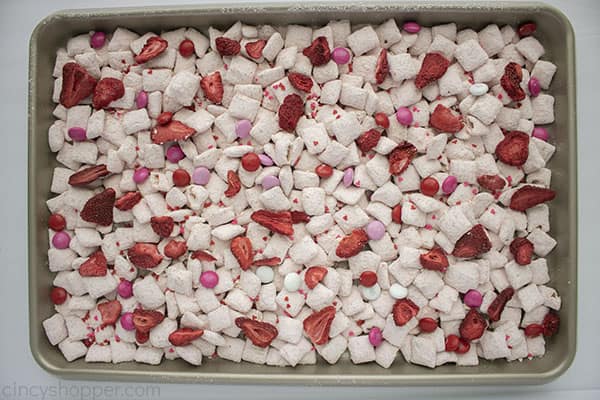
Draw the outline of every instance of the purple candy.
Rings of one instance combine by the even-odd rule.
[[[413,121],[413,117],[412,113],[409,108],[405,107],[400,107],[396,112],[396,118],[399,123],[404,126],[410,126]]]
[[[213,271],[205,271],[201,273],[200,278],[200,282],[204,288],[213,288],[217,285],[219,281],[219,277],[217,273]]]
[[[80,127],[73,127],[69,128],[68,133],[69,137],[71,137],[73,141],[85,141],[87,138],[85,129]]]
[[[417,33],[420,31],[421,27],[419,24],[413,21],[410,21],[403,24],[403,30],[404,30],[409,33]]]
[[[132,331],[135,330],[135,326],[133,322],[133,313],[129,312],[126,312],[121,315],[120,322],[122,328],[128,331]]]
[[[264,154],[260,154],[258,155],[261,165],[266,166],[270,166],[274,165],[274,163],[273,161],[268,155]]]
[[[91,47],[95,49],[103,47],[105,43],[106,38],[106,34],[103,32],[99,31],[94,33],[90,39],[90,43]]]
[[[536,97],[540,94],[541,90],[541,86],[538,79],[534,77],[531,77],[528,83],[528,87],[530,94],[532,97]]]
[[[236,122],[235,131],[237,136],[242,139],[247,138],[250,134],[251,128],[252,130],[252,125],[250,121],[245,119]]]
[[[119,284],[117,288],[117,292],[121,297],[126,299],[131,297],[133,294],[133,286],[131,282],[126,280],[122,280]]]
[[[274,176],[270,175],[263,177],[262,184],[262,186],[264,190],[268,190],[276,186],[280,186],[280,182],[278,178]]]
[[[350,53],[348,49],[341,47],[336,47],[331,54],[331,59],[337,64],[347,64],[350,60]]]
[[[442,192],[445,194],[452,194],[458,185],[458,181],[456,177],[451,175],[449,175],[449,176],[445,178],[442,184]]]
[[[374,347],[378,347],[383,341],[382,333],[381,329],[377,327],[372,327],[374,328],[371,328],[368,335],[369,341]]]
[[[382,222],[378,221],[371,221],[367,226],[366,230],[368,238],[372,240],[380,240],[385,234],[386,229],[384,224]]]
[[[136,169],[133,175],[133,179],[135,183],[140,184],[142,183],[149,177],[150,171],[149,169],[145,167],[141,167],[141,168]]]
[[[479,307],[482,303],[483,298],[480,292],[474,289],[471,289],[465,294],[463,300],[465,305],[476,308],[477,307]]]
[[[549,133],[548,132],[545,128],[541,127],[536,127],[533,129],[532,136],[544,141],[547,141],[549,137]]]
[[[343,178],[343,184],[345,187],[349,187],[352,185],[354,177],[354,172],[352,168],[348,168],[344,171]]]
[[[166,153],[166,157],[170,162],[175,163],[176,163],[185,158],[185,154],[183,152],[181,148],[178,144],[175,144],[170,147],[169,148]]]
[[[63,231],[62,231],[55,233],[52,239],[52,243],[55,248],[60,249],[65,249],[69,247],[70,242],[70,238],[69,234]]]
[[[138,109],[144,108],[147,106],[148,102],[148,96],[146,92],[144,91],[140,91],[137,96],[136,99],[136,105]]]
[[[206,167],[197,167],[194,171],[192,175],[192,182],[198,185],[205,185],[209,182],[211,173],[210,172]]]

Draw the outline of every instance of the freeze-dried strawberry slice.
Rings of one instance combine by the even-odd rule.
[[[312,343],[316,345],[323,345],[329,341],[329,335],[332,322],[336,314],[336,310],[334,306],[327,306],[320,310],[311,314],[303,320],[303,326],[304,330],[309,337]]]
[[[153,328],[159,324],[164,320],[164,316],[161,312],[153,310],[149,310],[135,309],[133,312],[133,323],[137,331],[143,333],[147,333]]]
[[[272,267],[277,266],[281,264],[281,259],[278,257],[268,257],[270,258],[266,258],[255,260],[252,263],[253,266],[270,266]]]
[[[192,259],[196,259],[200,261],[208,262],[212,262],[216,261],[216,258],[211,254],[203,250],[197,250],[192,253],[191,257]]]
[[[449,60],[437,53],[428,53],[424,58],[420,69],[415,80],[415,86],[419,89],[421,89],[436,81],[444,75],[450,64]]]
[[[215,41],[216,48],[221,56],[233,56],[239,54],[241,48],[240,43],[232,39],[224,37],[217,37]]]
[[[477,224],[462,236],[456,243],[452,253],[455,257],[470,258],[478,256],[489,251],[492,246],[485,230],[481,224]]]
[[[502,87],[507,93],[510,98],[514,101],[519,101],[523,100],[526,96],[525,92],[520,85],[523,77],[522,70],[521,66],[514,62],[509,62],[505,67],[503,76],[501,77],[500,82]]]
[[[172,119],[173,117],[173,113],[168,111],[165,111],[158,115],[157,120],[157,124],[160,125],[165,125],[169,123]]]
[[[227,190],[223,193],[226,197],[230,198],[234,196],[240,192],[241,188],[241,182],[239,177],[234,170],[229,170],[227,174],[228,186]]]
[[[532,338],[540,335],[543,333],[544,329],[543,325],[534,323],[528,325],[524,328],[524,332],[525,336]]]
[[[527,160],[529,153],[529,135],[520,131],[511,131],[505,135],[504,139],[499,142],[496,147],[495,152],[496,155],[499,160],[504,163],[513,166],[522,166]]]
[[[494,322],[499,320],[507,302],[513,297],[514,293],[514,289],[511,287],[507,287],[500,292],[488,307],[487,313],[490,320]]]
[[[100,165],[89,167],[79,171],[73,174],[69,177],[68,183],[72,186],[82,186],[93,182],[96,180],[109,174],[106,164],[100,164]]]
[[[238,236],[232,240],[230,245],[230,249],[239,264],[241,269],[245,271],[249,269],[252,264],[253,258],[253,253],[252,244],[249,238],[242,236]]]
[[[135,339],[137,343],[142,344],[146,343],[149,339],[149,332],[144,332],[137,330],[135,332]]]
[[[264,322],[257,321],[250,318],[238,317],[235,321],[236,326],[241,329],[247,338],[256,346],[264,348],[270,345],[273,340],[278,336],[278,330],[274,325]]]
[[[75,106],[82,100],[88,97],[94,92],[94,88],[96,84],[96,79],[89,74],[85,68],[74,62],[69,62],[64,65],[62,71],[63,82],[59,100],[62,105],[67,108]]]
[[[257,210],[251,214],[251,219],[255,222],[267,228],[271,231],[284,235],[292,235],[294,232],[292,224],[292,217],[290,211],[280,211],[278,212],[266,210]]]
[[[467,314],[461,323],[459,327],[459,332],[462,338],[466,340],[471,341],[477,339],[481,337],[485,331],[487,327],[487,323],[484,317],[476,310],[472,308]]]
[[[537,26],[535,22],[528,22],[522,24],[518,27],[517,32],[520,38],[530,36],[534,34],[537,28]]]
[[[341,258],[349,258],[356,255],[362,251],[367,243],[369,239],[367,233],[362,229],[355,229],[349,234],[344,237],[339,243],[336,249],[336,255]]]
[[[514,239],[511,243],[509,248],[516,262],[520,265],[527,265],[531,263],[534,247],[533,243],[526,238],[522,237],[519,237]]]
[[[307,269],[305,273],[304,280],[309,289],[314,289],[314,287],[324,279],[328,272],[327,268],[320,266],[314,266]]]
[[[560,319],[558,315],[550,311],[544,318],[542,322],[543,330],[543,335],[547,337],[552,336],[558,332],[560,325]]]
[[[184,328],[180,328],[173,332],[167,337],[170,343],[175,346],[186,346],[203,335],[204,331],[201,329]]]
[[[292,224],[303,223],[308,223],[310,220],[310,216],[304,212],[302,211],[291,211],[291,216]]]
[[[168,45],[168,41],[157,36],[155,36],[147,39],[140,53],[133,58],[137,64],[141,64],[146,62],[156,57],[162,53],[167,49]]]
[[[246,51],[249,56],[254,59],[258,59],[262,56],[262,52],[266,44],[266,40],[261,39],[256,41],[246,43],[245,48]]]
[[[463,122],[460,116],[455,114],[448,108],[441,104],[438,104],[434,110],[430,117],[429,124],[434,128],[440,131],[448,133],[456,133],[460,131],[463,127]]]
[[[187,250],[187,245],[185,241],[181,241],[171,240],[165,245],[164,250],[164,254],[168,257],[174,259],[178,258],[184,254]]]
[[[308,76],[300,73],[294,72],[288,72],[288,78],[293,87],[303,92],[310,93],[313,86],[313,80]]]
[[[502,177],[498,175],[482,175],[477,178],[478,184],[482,187],[492,192],[496,191],[501,190],[505,187],[506,183]]]
[[[84,277],[90,277],[105,276],[107,273],[107,262],[106,258],[101,250],[96,250],[79,268],[79,274]]]
[[[537,205],[554,199],[556,194],[554,190],[529,185],[525,185],[514,192],[511,198],[509,207],[514,210],[522,212]]]
[[[164,125],[158,125],[153,128],[151,132],[151,137],[152,141],[156,144],[162,144],[169,141],[182,141],[187,139],[193,135],[196,132],[195,129],[190,127],[179,121],[175,120],[171,120],[168,124]]]
[[[121,313],[122,307],[121,303],[117,300],[114,300],[102,303],[97,306],[99,312],[100,312],[102,319],[102,323],[105,325],[112,325],[116,323]]]
[[[312,66],[318,66],[326,64],[330,59],[330,50],[329,45],[327,40],[325,36],[320,36],[313,40],[310,46],[303,49],[302,53],[310,59]]]
[[[138,268],[147,269],[153,268],[160,264],[164,257],[160,254],[156,245],[152,243],[137,243],[128,250],[129,261]]]
[[[404,326],[407,322],[418,314],[420,308],[414,302],[407,298],[402,299],[398,299],[393,306],[392,313],[394,321],[397,326]]]
[[[408,167],[416,155],[417,154],[417,150],[415,146],[408,142],[403,142],[393,149],[389,156],[389,172],[393,175],[399,175],[403,173]]]
[[[162,238],[165,238],[170,236],[173,230],[175,224],[173,218],[169,216],[155,216],[151,218],[150,223],[153,231]]]
[[[81,218],[85,221],[97,224],[103,226],[108,226],[112,224],[113,220],[113,208],[115,201],[116,194],[115,190],[111,188],[107,188],[102,192],[97,194],[89,199],[85,204],[80,213]]]
[[[115,201],[114,207],[122,211],[126,211],[130,210],[141,201],[142,197],[140,192],[128,192]]]
[[[114,78],[109,77],[101,79],[96,85],[93,94],[92,101],[93,107],[98,110],[107,107],[112,101],[117,100],[124,96],[125,91],[123,83],[121,80]]]
[[[221,75],[219,71],[217,71],[212,74],[206,76],[201,79],[200,85],[207,99],[216,104],[220,104],[222,102],[224,91]]]
[[[444,251],[439,247],[433,247],[429,252],[420,255],[420,263],[423,268],[436,271],[445,272],[449,264],[448,259]]]
[[[288,132],[293,132],[296,127],[299,120],[302,116],[304,112],[304,107],[302,99],[299,95],[295,94],[291,94],[286,96],[283,102],[279,107],[278,112],[279,124],[280,128]]]
[[[375,78],[377,84],[382,84],[389,72],[389,65],[387,57],[387,49],[382,49],[379,54],[376,65]]]
[[[381,137],[381,132],[375,129],[370,129],[357,138],[356,141],[357,145],[362,152],[366,153],[376,147]]]

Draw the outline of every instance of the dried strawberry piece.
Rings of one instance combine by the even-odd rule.
[[[270,258],[266,258],[255,260],[252,263],[253,266],[270,266],[272,267],[277,266],[281,264],[281,259],[278,257],[268,257]]]
[[[459,338],[459,341],[457,347],[455,351],[458,354],[463,354],[467,353],[470,349],[470,342],[463,338]]]
[[[558,315],[554,313],[550,312],[544,318],[542,322],[543,330],[543,335],[547,337],[552,336],[558,332],[560,325],[560,319]]]
[[[252,244],[249,238],[242,236],[238,236],[232,240],[230,245],[230,249],[239,264],[241,269],[245,271],[249,269],[252,264],[253,258],[253,253]]]
[[[529,135],[520,131],[511,131],[505,135],[504,139],[497,144],[495,151],[497,158],[504,163],[513,166],[522,166],[527,161],[529,154]]]
[[[155,216],[150,218],[150,223],[153,231],[162,238],[165,238],[170,236],[173,230],[175,224],[173,218],[169,216]]]
[[[448,108],[441,104],[438,104],[434,110],[430,117],[429,124],[434,128],[440,131],[450,133],[457,133],[462,129],[464,125],[462,120],[460,116],[456,115]]]
[[[387,49],[382,49],[379,54],[376,65],[375,78],[377,84],[382,84],[389,72],[389,65],[387,57]]]
[[[513,296],[515,292],[512,287],[507,287],[500,292],[488,307],[487,313],[489,317],[490,321],[499,321],[506,304]]]
[[[226,197],[230,198],[234,196],[240,192],[241,188],[241,182],[239,177],[234,170],[229,170],[227,173],[228,188],[227,189],[224,193]]]
[[[168,111],[166,111],[159,114],[159,116],[157,118],[157,124],[160,125],[165,125],[172,121],[173,115],[173,113]]]
[[[146,343],[149,339],[149,332],[143,332],[136,330],[135,333],[135,338],[137,343],[142,344]]]
[[[64,65],[62,71],[62,77],[63,77],[61,93],[59,98],[60,104],[67,108],[73,107],[93,93],[97,80],[89,74],[85,68],[74,62],[69,62]]]
[[[373,287],[378,281],[378,277],[375,271],[366,270],[361,273],[359,277],[359,284],[365,287]]]
[[[313,86],[313,80],[308,76],[300,73],[294,72],[288,72],[288,78],[292,86],[298,90],[308,93],[310,93]]]
[[[292,224],[303,223],[308,223],[310,220],[310,216],[304,212],[302,211],[291,211],[291,216]]]
[[[444,75],[450,64],[449,60],[437,53],[428,53],[424,58],[420,69],[415,80],[415,86],[419,89],[421,89],[436,81]]]
[[[105,276],[107,273],[107,262],[106,258],[101,250],[96,250],[79,268],[79,274],[84,277],[90,277]]]
[[[194,259],[201,261],[208,262],[212,262],[216,261],[216,258],[211,254],[203,250],[197,250],[192,253],[191,258]]]
[[[247,338],[256,346],[263,348],[267,347],[278,335],[278,331],[276,327],[270,323],[253,320],[252,318],[238,317],[235,321],[236,326],[241,329]]]
[[[449,264],[448,258],[443,250],[439,247],[433,247],[429,252],[420,255],[420,263],[423,268],[436,271],[445,272]]]
[[[216,48],[221,56],[233,56],[239,54],[241,48],[240,43],[232,39],[224,37],[217,37],[215,41]]]
[[[325,36],[320,36],[313,40],[310,46],[303,49],[302,54],[309,58],[313,66],[318,66],[326,64],[330,59],[330,50],[329,45],[327,40]]]
[[[114,300],[102,303],[97,306],[99,312],[100,312],[102,319],[102,323],[105,325],[112,325],[116,323],[122,311],[122,307],[121,303],[117,300]]]
[[[524,328],[524,332],[525,336],[532,338],[540,335],[543,334],[544,330],[544,326],[540,324],[533,323],[528,325]]]
[[[175,120],[171,120],[168,124],[164,125],[158,125],[153,128],[151,132],[151,138],[154,144],[162,144],[169,141],[182,141],[187,139],[193,135],[196,132],[195,129],[190,127],[179,121]]]
[[[160,254],[156,245],[151,243],[137,243],[128,250],[129,261],[134,265],[139,268],[146,269],[154,268],[162,262],[163,256]]]
[[[445,350],[451,352],[455,351],[457,350],[459,346],[459,342],[460,338],[453,334],[449,334],[445,339]]]
[[[481,337],[485,331],[487,327],[487,323],[484,317],[476,310],[472,308],[467,314],[461,323],[459,327],[459,332],[462,338],[466,340],[471,341],[477,339]]]
[[[108,77],[102,79],[96,84],[93,95],[92,100],[93,107],[98,110],[107,107],[112,101],[117,100],[124,96],[125,92],[124,86],[122,81],[115,78]]]
[[[245,48],[246,52],[251,58],[255,59],[259,59],[262,55],[263,50],[266,44],[266,40],[261,39],[256,41],[246,43]]]
[[[403,173],[408,167],[416,155],[417,154],[417,150],[415,146],[408,142],[403,142],[393,149],[389,156],[389,172],[393,175],[399,175]]]
[[[133,323],[135,327],[137,332],[147,333],[153,328],[159,324],[164,320],[164,316],[161,312],[153,310],[149,310],[135,309],[133,312]]]
[[[173,259],[179,258],[181,256],[187,251],[187,245],[185,241],[181,241],[171,240],[165,246],[163,251],[166,256]]]
[[[482,175],[477,178],[478,184],[482,187],[493,192],[501,190],[506,186],[506,182],[501,176],[497,175]]]
[[[309,289],[314,289],[318,283],[322,281],[328,272],[327,268],[320,266],[314,266],[307,269],[305,273],[304,280]]]
[[[492,246],[485,230],[481,224],[477,224],[462,236],[456,243],[452,255],[463,258],[470,258],[478,256],[489,251]]]
[[[505,67],[503,76],[501,77],[500,82],[502,87],[513,101],[519,101],[523,100],[526,96],[525,92],[520,85],[523,78],[522,69],[520,65],[514,62],[509,62]]]
[[[303,320],[303,328],[313,344],[318,345],[323,345],[329,341],[329,335],[332,322],[336,314],[336,308],[333,306],[327,306],[320,310],[311,314]]]
[[[556,194],[554,190],[529,185],[525,185],[514,192],[511,198],[509,207],[514,210],[522,212],[537,205],[554,199]]]
[[[534,247],[533,243],[526,238],[522,237],[514,238],[509,247],[511,253],[518,265],[527,265],[531,263]]]
[[[293,132],[296,127],[299,120],[302,116],[304,112],[304,107],[302,99],[299,95],[295,94],[291,94],[286,96],[283,102],[279,107],[278,112],[279,124],[280,128],[288,132]]]
[[[362,152],[366,153],[370,151],[375,147],[376,147],[381,137],[381,132],[375,129],[370,129],[362,134],[356,141],[357,145]]]
[[[530,36],[534,34],[537,28],[537,27],[536,23],[532,22],[528,22],[522,24],[518,27],[517,32],[520,38]]]
[[[113,208],[115,201],[116,193],[114,189],[109,188],[95,195],[88,199],[80,213],[81,218],[85,221],[103,226],[108,226],[112,224],[113,220]]]
[[[224,91],[221,75],[219,71],[217,71],[212,74],[206,76],[201,79],[200,85],[207,99],[216,104],[220,104],[222,102]]]
[[[369,239],[367,233],[362,229],[355,229],[349,234],[344,237],[339,243],[336,249],[336,255],[341,258],[349,258],[356,255],[362,251],[367,243]]]
[[[424,317],[426,318],[421,318],[418,323],[419,328],[421,332],[425,333],[429,333],[433,332],[438,328],[438,324],[436,320],[432,318],[428,317]]]
[[[184,328],[180,328],[172,332],[168,337],[169,342],[174,346],[186,346],[190,344],[195,340],[199,338],[203,335],[204,331],[201,329]]]
[[[396,301],[393,307],[392,312],[395,324],[398,326],[403,326],[411,319],[416,316],[420,308],[414,302],[407,298],[403,298]]]
[[[393,223],[394,222],[398,224],[401,224],[402,222],[402,208],[401,204],[397,204],[392,210],[391,215]]]
[[[130,210],[141,201],[142,197],[141,192],[128,192],[115,201],[114,207],[122,211],[126,211]]]
[[[293,234],[294,232],[292,224],[293,223],[291,213],[288,211],[279,211],[279,212],[264,210],[257,210],[251,214],[251,219],[255,222],[269,229],[270,231],[289,236]]]
[[[135,63],[141,64],[146,62],[156,57],[162,53],[167,49],[168,45],[168,41],[157,36],[155,36],[147,39],[140,53],[134,57]]]
[[[100,164],[100,165],[89,167],[79,171],[73,174],[69,177],[68,183],[72,186],[82,186],[93,182],[96,180],[109,174],[106,164]]]

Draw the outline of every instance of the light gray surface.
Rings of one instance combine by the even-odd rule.
[[[53,11],[63,8],[164,4],[168,1],[108,1],[100,2],[65,0],[47,2],[22,0],[18,1],[5,1],[0,4],[0,38],[3,95],[0,113],[4,128],[0,134],[4,141],[0,149],[0,175],[6,187],[1,202],[0,256],[5,274],[0,281],[2,327],[0,331],[0,398],[95,398],[84,394],[94,392],[96,398],[143,398],[135,395],[135,390],[142,390],[141,385],[115,385],[108,383],[60,382],[40,369],[30,355],[27,336],[26,241],[26,129],[27,48],[30,32],[39,20]],[[526,393],[532,397],[585,399],[600,398],[600,374],[596,360],[600,353],[597,336],[600,329],[600,320],[596,308],[595,285],[600,279],[593,252],[596,238],[592,230],[600,224],[600,218],[592,210],[600,191],[594,179],[599,175],[600,169],[597,163],[600,140],[595,121],[596,94],[600,88],[598,77],[600,29],[597,24],[600,14],[600,1],[548,1],[559,8],[571,19],[575,29],[577,42],[580,179],[580,207],[579,324],[578,354],[572,367],[563,377],[548,385],[536,387],[439,388],[317,388],[185,385],[158,385],[161,398],[261,398],[322,398],[359,399],[404,397],[417,398],[481,398],[484,393],[493,393],[489,398],[523,397]],[[198,4],[203,2],[178,0],[172,4]],[[152,393],[147,392],[144,398],[153,398]]]

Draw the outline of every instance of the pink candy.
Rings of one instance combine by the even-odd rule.
[[[264,154],[260,154],[258,155],[261,165],[266,166],[270,166],[274,165],[274,163],[273,161],[268,155]]]
[[[477,307],[479,307],[482,303],[483,298],[480,292],[474,289],[471,289],[465,294],[463,300],[465,305],[476,308]]]
[[[411,21],[403,24],[403,30],[404,30],[409,33],[417,33],[421,30],[421,26],[417,23],[413,21]]]
[[[217,273],[213,271],[205,271],[201,273],[200,278],[200,282],[204,288],[213,288],[217,285],[219,281],[219,277]]]
[[[136,105],[138,109],[144,108],[147,106],[148,102],[148,96],[146,92],[144,91],[140,91],[137,96],[136,99]]]
[[[354,177],[354,173],[352,168],[348,168],[344,171],[343,178],[343,184],[345,187],[349,187],[352,185]]]
[[[541,86],[538,79],[534,77],[531,77],[528,83],[528,87],[530,94],[532,97],[536,97],[540,94],[541,90]]]
[[[252,126],[251,122],[248,120],[244,119],[236,122],[235,131],[237,136],[242,139],[249,137]]]
[[[129,312],[126,312],[121,315],[120,322],[122,328],[128,331],[132,331],[135,330],[135,326],[133,322],[133,313]]]
[[[176,163],[185,158],[185,154],[183,152],[181,148],[178,144],[175,144],[170,147],[169,148],[166,153],[166,157],[170,162],[175,163]]]
[[[126,280],[122,280],[119,284],[117,288],[117,292],[121,297],[126,299],[131,297],[133,294],[133,286],[131,282]]]
[[[210,178],[210,172],[207,168],[203,167],[199,167],[194,170],[194,171],[192,175],[192,182],[198,185],[205,185],[209,182]]]
[[[368,335],[369,341],[374,347],[377,347],[382,344],[383,340],[382,333],[381,329],[377,327],[372,327],[374,328],[371,328]]]
[[[90,40],[90,44],[92,48],[97,49],[103,47],[105,43],[106,38],[106,34],[104,32],[98,31],[100,32],[96,32],[91,36]]]
[[[280,182],[278,178],[274,176],[270,175],[265,177],[264,177],[262,181],[262,186],[264,190],[268,190],[276,186],[280,186]]]
[[[350,60],[350,53],[348,49],[341,47],[336,47],[331,54],[331,59],[337,64],[347,64]]]
[[[449,175],[449,176],[445,178],[442,184],[442,192],[445,194],[452,194],[458,185],[458,181],[456,177],[451,175]]]
[[[536,127],[533,129],[532,136],[544,141],[547,141],[549,137],[549,133],[548,132],[545,128],[541,127]]]
[[[140,184],[144,182],[149,176],[150,172],[148,168],[144,167],[143,167],[136,169],[133,175],[133,179],[135,183]]]
[[[385,225],[379,221],[371,221],[367,226],[366,231],[369,238],[369,239],[374,240],[380,240],[385,234]]]
[[[69,128],[68,133],[69,137],[74,141],[85,141],[87,138],[85,129],[80,127],[73,127]]]
[[[413,121],[413,117],[412,113],[409,108],[405,107],[400,107],[396,112],[396,118],[399,123],[404,126],[410,126]]]
[[[70,238],[69,234],[64,231],[60,231],[60,232],[55,233],[52,239],[52,243],[55,248],[60,249],[65,249],[69,247],[70,242]]]

